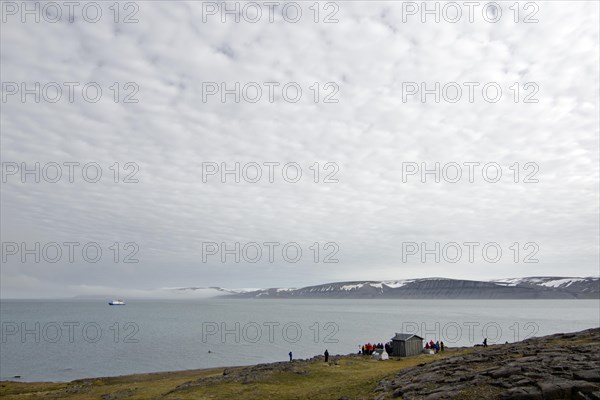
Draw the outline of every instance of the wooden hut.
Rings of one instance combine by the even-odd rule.
[[[391,339],[392,343],[392,355],[397,356],[404,357],[417,355],[422,353],[423,347],[423,338],[413,334],[396,333],[396,335]]]

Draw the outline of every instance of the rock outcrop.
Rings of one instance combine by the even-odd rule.
[[[574,333],[562,334],[530,339],[517,343],[475,348],[469,353],[419,365],[412,368],[403,370],[393,378],[381,381],[375,390],[374,399],[380,400],[394,398],[407,400],[416,399],[488,399],[511,400],[573,399],[582,400],[600,400],[600,328]]]

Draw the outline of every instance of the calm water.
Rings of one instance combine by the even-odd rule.
[[[19,374],[22,381],[64,381],[87,377],[110,376],[136,373],[253,364],[288,359],[288,352],[292,351],[295,358],[305,358],[320,354],[327,348],[331,354],[343,354],[357,351],[359,344],[367,342],[385,342],[397,332],[414,332],[428,339],[441,339],[449,346],[473,346],[487,336],[489,342],[511,342],[529,337],[596,327],[600,325],[600,302],[596,300],[281,300],[212,300],[195,301],[131,301],[124,307],[111,307],[101,301],[2,301],[0,305],[2,328],[0,359],[0,379],[9,379]]]

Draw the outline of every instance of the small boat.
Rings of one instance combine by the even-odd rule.
[[[112,306],[126,305],[126,303],[122,300],[114,300],[108,303],[108,304]]]

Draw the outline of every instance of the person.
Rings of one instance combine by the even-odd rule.
[[[434,345],[435,353],[438,353],[440,347],[439,346],[439,341],[435,341],[437,342]]]
[[[487,342],[487,338],[484,338],[483,345],[484,347],[488,347]]]
[[[430,349],[430,346],[428,342],[426,342],[425,349]]]
[[[289,359],[291,363],[292,361],[293,356],[291,350],[289,353]]]
[[[445,349],[445,345],[443,341],[440,342],[440,346],[442,353]]]
[[[329,354],[327,348],[324,353],[325,358],[325,362],[327,363],[329,358]]]
[[[433,349],[434,349],[434,344],[433,340],[430,340],[429,345],[430,343],[430,348]]]

